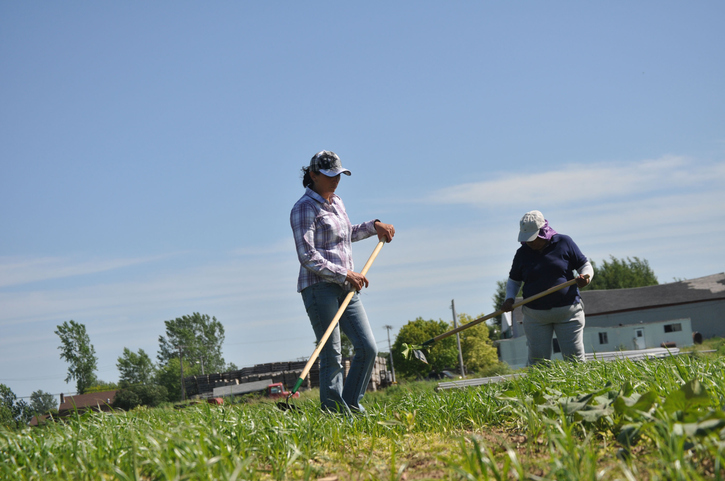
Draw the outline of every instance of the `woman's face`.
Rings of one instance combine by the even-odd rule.
[[[532,241],[526,242],[526,245],[530,247],[532,249],[536,251],[540,251],[541,250],[547,245],[548,241],[545,239],[538,237],[537,237]]]
[[[311,177],[314,183],[314,190],[321,195],[329,193],[334,193],[339,183],[340,179],[340,174],[334,177],[329,177],[321,173],[311,172]]]

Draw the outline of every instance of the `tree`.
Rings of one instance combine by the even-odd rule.
[[[96,379],[95,372],[97,369],[97,358],[95,354],[95,350],[86,331],[85,325],[71,320],[58,326],[58,330],[54,332],[60,337],[62,345],[57,348],[61,350],[60,358],[69,363],[68,371],[68,375],[65,380],[66,384],[72,380],[76,380],[76,389],[79,394],[83,394],[87,388],[94,384]]]
[[[103,392],[115,390],[119,389],[119,385],[117,383],[102,381],[104,380],[97,379],[93,384],[85,389],[84,394]]]
[[[59,403],[55,396],[50,393],[45,392],[41,390],[39,390],[32,393],[30,399],[30,408],[35,415],[41,415],[58,410]]]
[[[467,372],[479,372],[498,363],[498,356],[496,348],[493,346],[489,338],[489,328],[483,321],[482,323],[459,332],[461,340],[461,348],[463,359]],[[458,315],[460,325],[464,325],[476,320],[465,314]]]
[[[170,402],[178,402],[181,398],[181,380],[180,363],[178,357],[169,360],[166,364],[162,366],[156,371],[155,382],[156,385],[162,386],[166,389],[167,395],[166,400]],[[191,365],[186,358],[184,358],[183,367],[184,377],[192,376],[201,374],[199,365]]]
[[[154,384],[137,384],[128,386],[117,392],[113,402],[113,407],[122,409],[127,411],[139,406],[144,406],[155,407],[168,400],[168,393],[165,387]]]
[[[6,385],[0,383],[0,427],[15,428],[19,428],[28,424],[32,418],[33,414],[31,407],[24,400],[18,400],[13,391]]]
[[[173,320],[165,321],[166,331],[166,337],[159,335],[159,351],[157,357],[162,366],[166,364],[173,359],[178,359],[180,346],[182,346],[183,357],[191,362],[203,361],[205,368],[205,372],[223,372],[226,366],[225,362],[222,356],[222,345],[225,338],[223,325],[214,317],[210,319],[208,315],[202,315],[197,312],[190,316],[184,316]]]
[[[148,384],[152,381],[155,374],[155,367],[151,359],[143,349],[139,349],[137,354],[124,347],[123,355],[119,357],[116,365],[120,372],[119,383],[123,385]]]
[[[493,304],[493,312],[498,311],[501,307],[503,303],[506,299],[506,291],[507,279],[500,281],[496,281],[497,287],[495,294],[492,298]],[[494,325],[498,329],[494,329],[497,337],[500,336],[501,331],[502,327],[502,316],[500,315],[492,319]],[[523,284],[522,284],[516,297],[521,297],[522,295]],[[494,338],[490,335],[491,339]]]
[[[353,356],[354,350],[352,342],[344,332],[340,331],[341,341],[341,354],[343,358],[347,358]]]
[[[419,345],[431,338],[450,330],[450,324],[444,321],[425,320],[419,317],[414,321],[410,321],[400,329],[393,345],[393,361],[396,371],[396,376],[411,379],[427,377],[432,371],[439,372],[458,364],[458,358],[457,347],[454,336],[436,342],[430,350],[426,352],[427,364],[415,359],[405,359],[402,354],[402,344]]]
[[[642,287],[660,284],[645,258],[641,260],[638,257],[622,259],[620,260],[610,255],[610,261],[603,260],[602,267],[598,267],[594,261],[591,262],[594,269],[594,274],[591,284],[584,289],[592,290],[605,289],[616,289]]]

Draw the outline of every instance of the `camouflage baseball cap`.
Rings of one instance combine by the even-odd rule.
[[[338,155],[331,151],[321,151],[313,156],[310,162],[310,169],[314,172],[319,172],[329,177],[334,177],[342,173],[350,176],[351,172],[347,168],[342,167],[340,159]]]

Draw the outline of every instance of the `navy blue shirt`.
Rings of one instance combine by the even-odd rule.
[[[569,236],[556,233],[551,239],[548,245],[541,251],[535,251],[525,244],[517,250],[509,275],[512,280],[524,283],[523,290],[524,299],[530,297],[574,278],[573,270],[577,269],[586,263],[587,259]],[[577,285],[573,285],[528,303],[527,307],[542,310],[573,305],[581,301]]]

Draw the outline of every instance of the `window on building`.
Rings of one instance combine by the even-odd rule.
[[[606,332],[600,332],[599,335],[599,343],[602,344],[608,344],[608,336]]]
[[[682,331],[682,327],[681,323],[672,323],[674,324],[670,324],[664,325],[664,332],[669,333],[669,332],[673,332]]]

